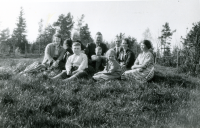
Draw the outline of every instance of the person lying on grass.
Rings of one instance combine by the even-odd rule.
[[[93,78],[96,80],[108,80],[120,78],[121,74],[121,68],[119,64],[116,60],[116,52],[112,49],[111,49],[107,51],[106,55],[106,59],[108,60],[104,70],[95,74],[94,74]]]
[[[69,57],[65,65],[66,70],[64,70],[59,74],[52,78],[50,79],[65,79],[62,81],[66,81],[65,82],[79,79],[88,77],[89,74],[93,74],[94,73],[94,69],[90,66],[88,68],[88,59],[86,55],[87,54],[82,53],[81,50],[81,44],[78,42],[74,42],[72,46],[72,49],[74,54],[70,56]]]

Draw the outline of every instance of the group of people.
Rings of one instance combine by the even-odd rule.
[[[53,69],[58,69],[60,72],[54,76],[49,79],[61,79],[66,82],[66,81],[70,81],[92,76],[91,77],[95,80],[100,80],[123,79],[134,79],[140,81],[147,81],[153,78],[154,72],[154,55],[148,50],[152,48],[151,42],[149,40],[145,40],[141,43],[140,47],[142,52],[138,56],[135,60],[135,54],[130,50],[130,41],[126,38],[122,40],[118,38],[115,39],[115,48],[108,49],[107,45],[102,42],[103,37],[101,33],[97,31],[95,38],[95,43],[88,43],[85,47],[80,40],[73,41],[70,39],[68,39],[63,42],[63,46],[61,46],[62,39],[60,34],[55,34],[53,37],[53,43],[48,44],[45,49],[45,53],[44,58],[42,62],[39,67],[43,67],[44,70]],[[26,73],[27,73],[31,70],[27,70]]]

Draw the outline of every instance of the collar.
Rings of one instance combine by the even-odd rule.
[[[97,45],[96,43],[96,46],[100,46],[101,44],[102,43],[98,43]]]

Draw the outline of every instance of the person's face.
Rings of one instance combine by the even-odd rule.
[[[143,44],[145,43],[141,43],[140,47],[142,51],[148,50],[147,49],[146,45]]]
[[[69,47],[67,43],[65,43],[67,42],[63,43],[63,47],[64,49],[68,49]]]
[[[61,39],[62,38],[56,37],[55,36],[53,40],[54,44],[59,45],[60,45]]]
[[[118,39],[115,40],[115,45],[118,47],[120,47],[120,40]]]
[[[96,44],[98,44],[102,42],[102,36],[100,35],[96,35],[96,41],[95,39]]]
[[[128,49],[128,44],[124,39],[122,42],[122,46],[124,49]]]
[[[111,55],[108,55],[108,59],[112,61],[116,58],[115,57],[113,54],[109,54]]]
[[[102,54],[102,50],[98,49],[96,49],[95,52],[97,56],[100,56]]]
[[[79,55],[81,52],[81,46],[72,46],[72,50],[74,54]]]

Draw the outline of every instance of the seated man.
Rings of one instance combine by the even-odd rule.
[[[118,59],[120,52],[124,49],[120,46],[121,44],[121,40],[118,38],[116,38],[115,41],[115,47],[113,49],[116,53],[116,59]]]
[[[95,72],[91,69],[93,68],[88,67],[88,60],[87,56],[83,53],[81,51],[81,44],[78,42],[74,42],[72,46],[72,49],[74,54],[69,57],[65,65],[66,70],[65,70],[61,73],[51,79],[56,79],[60,78],[65,79],[62,81],[67,81],[76,80],[82,78],[88,77],[88,75],[92,74]]]
[[[97,47],[101,47],[102,49],[102,54],[100,55],[105,55],[105,53],[106,53],[108,49],[106,45],[106,43],[105,45],[102,41],[102,34],[99,32],[97,32],[95,39],[95,43],[88,43],[86,47],[86,54],[88,57],[88,64],[92,66],[93,66],[94,70],[95,68],[93,63],[95,62],[92,62],[91,57],[93,55],[95,55],[95,48]],[[103,70],[106,63],[106,62],[105,58],[104,57],[100,57],[99,59],[95,60],[96,61],[99,63],[100,63],[99,70],[103,71],[101,70]],[[101,61],[99,60],[102,59],[103,60]],[[103,59],[101,58],[104,58],[105,59]]]

